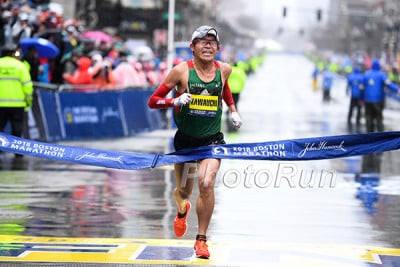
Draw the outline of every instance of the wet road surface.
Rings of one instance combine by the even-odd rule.
[[[304,162],[248,161],[224,160],[215,186],[216,206],[208,234],[211,253],[211,261],[200,261],[186,260],[178,263],[212,265],[249,266],[400,266],[399,253],[400,241],[399,226],[400,208],[399,155],[398,150],[377,155],[328,160],[317,160]],[[129,171],[73,164],[26,157],[22,159],[13,160],[11,155],[4,152],[1,156],[3,170],[0,174],[0,234],[14,236],[97,238],[142,239],[158,239],[176,242],[172,225],[176,210],[172,196],[174,185],[174,175],[172,166],[136,171]],[[301,55],[274,54],[268,56],[266,61],[256,73],[249,76],[246,87],[241,96],[239,108],[244,124],[238,132],[225,133],[227,143],[259,142],[364,132],[364,124],[359,128],[349,128],[346,123],[347,110],[349,100],[345,93],[345,81],[341,78],[336,79],[332,91],[332,102],[323,105],[321,90],[313,92],[311,84],[312,64]],[[144,153],[169,152],[174,130],[160,130],[128,138],[101,140],[62,142],[68,145],[118,151],[131,151]],[[189,230],[182,242],[192,244],[197,231],[197,220],[193,208],[188,216]],[[385,112],[385,130],[397,130],[398,111],[389,110]],[[380,178],[378,183],[359,186],[368,179],[355,174],[369,172]],[[287,170],[296,170],[295,179],[289,180],[277,174]],[[265,174],[267,170],[274,174],[270,183],[266,183]],[[307,179],[315,179],[313,186],[305,186]],[[192,197],[193,204],[197,195],[196,189]],[[162,261],[155,264],[168,264],[172,261]]]

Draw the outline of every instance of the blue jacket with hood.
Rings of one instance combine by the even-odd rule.
[[[385,72],[381,71],[380,64],[378,59],[374,59],[372,63],[371,69],[365,72],[364,77],[363,86],[364,84],[364,101],[367,103],[374,103],[383,102],[385,95],[384,93],[385,85],[394,90],[398,90],[398,86],[391,82]]]

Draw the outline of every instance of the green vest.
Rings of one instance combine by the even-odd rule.
[[[188,85],[187,92],[191,94],[192,99],[189,104],[178,107],[175,108],[174,117],[175,122],[178,128],[183,134],[197,138],[201,138],[213,135],[221,131],[222,103],[222,95],[223,87],[219,63],[215,60],[216,71],[214,79],[209,82],[203,82],[198,76],[194,68],[193,61],[189,60],[187,62],[189,69]]]

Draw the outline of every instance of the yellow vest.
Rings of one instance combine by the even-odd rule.
[[[32,103],[33,85],[31,79],[30,74],[26,66],[21,61],[17,59],[12,57],[7,56],[0,58],[0,107],[30,107]]]
[[[232,93],[236,94],[240,93],[243,89],[245,84],[246,78],[246,74],[242,68],[237,66],[232,66],[232,71],[228,79],[228,83]]]

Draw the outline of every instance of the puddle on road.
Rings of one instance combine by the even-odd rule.
[[[162,237],[164,232],[164,220],[170,222],[171,213],[167,209],[171,210],[171,189],[169,172],[161,169],[130,171],[108,169],[89,166],[75,165],[40,160],[26,157],[15,160],[11,156],[3,159],[2,171],[0,173],[0,234],[18,234],[38,236],[93,237]]]

